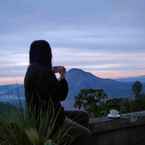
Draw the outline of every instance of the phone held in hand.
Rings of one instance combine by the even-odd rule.
[[[54,73],[62,73],[60,74],[65,73],[65,67],[63,66],[55,66],[52,68]]]
[[[55,75],[58,81],[59,79],[60,81],[61,76],[60,78],[60,73],[55,73]]]
[[[54,73],[59,73],[59,66],[54,66],[52,69]]]
[[[63,66],[54,66],[53,69],[53,71],[57,79],[60,80],[63,78],[64,78],[65,71],[65,67]]]

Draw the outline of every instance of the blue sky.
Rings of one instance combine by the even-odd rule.
[[[144,75],[145,69],[144,60],[145,62],[145,9],[145,0],[70,0],[72,1],[64,0],[59,1],[55,0],[51,1],[47,0],[40,1],[36,0],[5,0],[0,2],[0,50],[1,54],[0,61],[0,83],[4,83],[23,80],[28,62],[28,58],[29,46],[32,41],[36,39],[45,39],[49,41],[52,47],[53,55],[53,61],[54,65],[64,65],[68,70],[74,67],[83,69],[101,77],[108,78],[113,78],[133,76]]]

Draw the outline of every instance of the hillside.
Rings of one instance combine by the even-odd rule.
[[[87,88],[104,89],[106,93],[107,93],[109,97],[130,97],[132,95],[131,91],[131,87],[132,83],[128,83],[120,82],[115,80],[107,79],[103,79],[95,76],[90,73],[84,71],[79,69],[72,69],[67,72],[66,77],[67,80],[69,85],[69,92],[68,97],[64,104],[67,106],[71,106],[69,105],[73,103],[71,102],[74,102],[74,95],[75,97],[78,93],[80,89]]]
[[[139,81],[143,83],[145,83],[145,76],[139,76],[137,77],[133,77],[123,78],[117,79],[118,81],[125,82],[132,82]]]
[[[132,83],[128,83],[122,82],[116,80],[108,79],[103,79],[95,76],[90,73],[84,71],[79,69],[70,69],[66,74],[66,78],[68,82],[69,86],[69,91],[68,96],[64,104],[66,107],[67,108],[71,107],[72,108],[74,101],[74,97],[79,93],[80,89],[89,88],[100,89],[104,89],[106,93],[107,93],[109,97],[131,97],[132,95],[131,87]],[[19,98],[24,98],[24,90],[23,85],[6,85],[4,86],[0,86],[0,100],[3,101],[8,101],[8,100],[13,103]]]

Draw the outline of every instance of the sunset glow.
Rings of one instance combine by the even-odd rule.
[[[145,1],[131,0],[126,0],[124,1],[120,0],[116,1],[112,0],[107,1],[97,0],[91,2],[88,0],[74,0],[70,2],[63,0],[60,2],[52,1],[44,0],[44,2],[38,1],[29,1],[27,0],[19,2],[16,0],[11,1],[3,1],[0,7],[1,11],[0,15],[1,19],[0,38],[0,50],[1,54],[0,61],[0,84],[17,83],[23,83],[23,79],[29,62],[29,47],[32,41],[38,39],[43,39],[48,40],[52,48],[53,56],[53,65],[64,65],[68,71],[72,68],[78,68],[91,73],[99,77],[106,78],[118,78],[145,75],[145,26],[145,8],[144,10]],[[48,8],[49,4],[52,6]]]

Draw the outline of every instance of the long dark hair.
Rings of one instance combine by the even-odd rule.
[[[34,41],[33,41],[30,47],[30,54],[29,56],[30,64],[39,64],[43,66],[48,67],[48,69],[52,69],[52,53],[51,48],[49,44],[46,40],[36,40]]]

